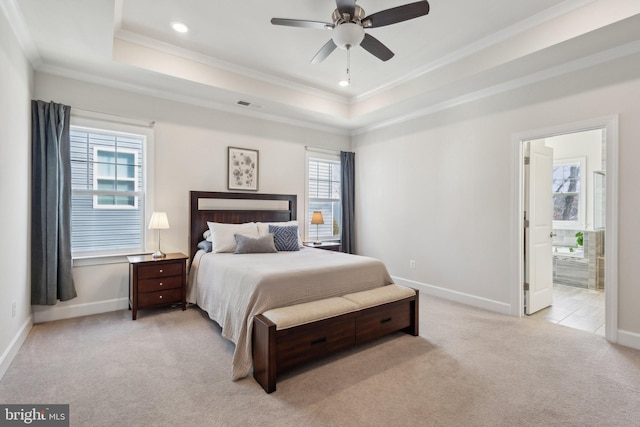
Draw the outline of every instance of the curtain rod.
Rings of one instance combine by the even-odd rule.
[[[341,151],[340,150],[336,150],[319,147],[307,146],[305,146],[305,150],[307,151],[322,152],[335,155],[340,155]]]
[[[98,119],[109,122],[125,124],[137,126],[153,128],[156,122],[154,121],[116,114],[108,113],[93,110],[77,108],[72,106],[71,109],[71,115],[73,116],[92,119]]]

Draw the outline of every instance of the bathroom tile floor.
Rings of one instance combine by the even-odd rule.
[[[530,318],[544,320],[566,326],[591,332],[604,337],[605,303],[605,295],[604,291],[592,290],[563,285],[553,284],[553,305],[531,315]]]

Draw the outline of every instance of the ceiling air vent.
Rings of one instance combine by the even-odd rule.
[[[263,108],[263,106],[246,101],[239,100],[238,102],[237,100],[237,104],[242,106],[249,107],[255,109],[259,109]]]

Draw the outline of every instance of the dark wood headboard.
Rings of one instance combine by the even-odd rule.
[[[202,234],[208,227],[207,222],[233,223],[258,222],[282,222],[297,219],[297,195],[222,192],[190,191],[189,256],[191,260],[197,251],[197,244],[203,239]],[[235,208],[229,209],[200,209],[200,200],[208,200],[206,199],[233,200],[276,201],[288,202],[288,207],[284,209],[239,209]]]

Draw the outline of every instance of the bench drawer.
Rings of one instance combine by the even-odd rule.
[[[400,301],[369,309],[356,318],[356,344],[360,344],[389,334],[396,331],[409,327],[411,323],[411,316],[410,301]]]
[[[339,317],[324,320],[296,327],[283,330],[277,332],[277,345],[276,364],[278,374],[294,366],[320,358],[355,345],[355,317],[351,315],[344,315]]]

